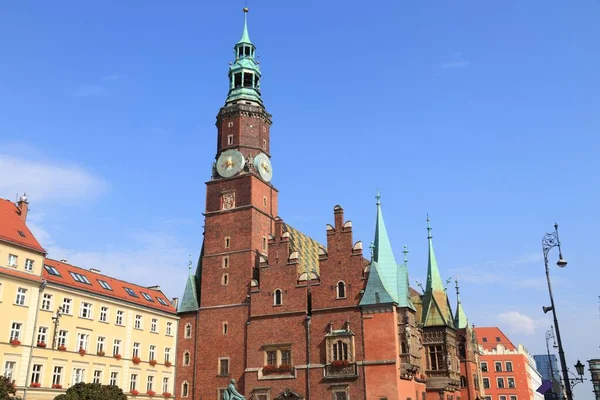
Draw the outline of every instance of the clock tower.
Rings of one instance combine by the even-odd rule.
[[[229,89],[225,104],[217,114],[217,147],[211,178],[206,184],[206,196],[204,240],[196,274],[190,277],[179,309],[181,317],[178,355],[185,360],[186,354],[190,356],[189,368],[184,363],[177,380],[180,389],[186,383],[191,398],[204,399],[218,398],[215,390],[224,390],[233,378],[238,388],[244,388],[244,372],[246,368],[246,343],[251,287],[257,283],[259,260],[266,259],[269,240],[277,213],[277,191],[270,182],[272,177],[270,158],[270,136],[271,116],[264,107],[260,86],[261,74],[255,46],[250,39],[247,27],[248,8],[244,8],[244,26],[241,39],[234,45],[234,59],[229,68]]]

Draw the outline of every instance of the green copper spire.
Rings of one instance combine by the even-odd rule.
[[[432,290],[437,291],[444,291],[444,288],[438,267],[433,247],[432,237],[431,232],[432,228],[431,228],[429,216],[427,216],[427,229],[428,233],[429,255],[428,267],[426,287],[426,291]]]
[[[423,296],[423,304],[422,323],[426,326],[446,326],[454,327],[454,318],[452,314],[447,294],[442,281],[438,267],[433,247],[430,220],[427,215],[427,226],[428,234],[429,256],[426,288]]]
[[[177,311],[180,313],[185,312],[197,311],[199,308],[198,301],[198,297],[196,289],[196,279],[195,275],[191,272],[192,262],[190,258],[189,265],[189,274],[188,278],[182,299],[180,303]]]
[[[249,10],[246,6],[243,10],[244,12],[244,26],[242,36],[240,40],[239,40],[237,44],[252,44],[249,37],[247,25],[247,15]]]
[[[262,105],[262,101],[260,91],[260,80],[261,74],[258,61],[256,59],[256,48],[249,38],[247,23],[248,8],[244,8],[244,26],[241,39],[234,46],[235,61],[230,63],[229,76],[230,84],[228,96],[226,100],[226,104],[234,104],[241,101],[245,103],[250,102],[256,104]]]
[[[384,284],[390,291],[391,295],[395,298],[397,295],[397,266],[385,225],[381,208],[381,197],[378,189],[376,197],[377,212],[376,227],[374,243],[374,254],[373,259],[380,267]]]
[[[459,329],[467,328],[468,326],[468,320],[465,313],[460,299],[459,292],[458,278],[457,276],[455,281],[456,285],[457,305],[457,308],[454,320],[456,328]]]

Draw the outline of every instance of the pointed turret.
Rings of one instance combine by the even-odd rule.
[[[446,325],[454,328],[454,319],[447,294],[441,278],[433,247],[430,220],[427,215],[427,227],[428,235],[429,255],[426,288],[423,297],[423,308],[422,321],[425,326],[437,326]]]
[[[244,26],[241,39],[234,46],[235,61],[230,64],[229,76],[230,82],[230,88],[226,102],[226,104],[234,104],[241,100],[252,103],[262,105],[262,101],[260,91],[260,80],[261,74],[258,61],[256,59],[256,48],[249,38],[247,22],[248,8],[244,8]]]
[[[416,311],[416,308],[413,303],[410,297],[409,279],[408,270],[408,257],[407,259],[408,252],[407,247],[408,246],[404,245],[403,253],[404,257],[404,261],[403,264],[398,264],[397,286],[398,290],[398,305],[401,307],[406,307]]]
[[[468,328],[468,320],[464,311],[460,298],[459,291],[458,276],[455,281],[456,285],[457,305],[456,312],[454,320],[456,328],[459,329]]]
[[[199,307],[198,300],[198,296],[196,288],[196,276],[191,272],[192,263],[190,259],[189,266],[189,272],[187,281],[183,296],[177,311],[180,313],[187,312],[198,311]]]

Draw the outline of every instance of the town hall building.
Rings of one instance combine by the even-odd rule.
[[[427,220],[429,253],[427,283],[422,293],[410,287],[406,254],[402,262],[397,262],[386,230],[379,194],[374,205],[376,216],[374,242],[366,247],[354,238],[352,223],[346,220],[342,206],[333,207],[332,223],[326,226],[326,243],[321,244],[289,225],[278,212],[278,191],[271,181],[271,118],[261,98],[261,73],[247,27],[248,9],[244,9],[243,37],[235,44],[235,60],[230,64],[228,97],[217,115],[217,150],[211,178],[206,184],[206,201],[204,235],[200,256],[195,273],[191,270],[178,311],[180,317],[176,367],[176,397],[202,400],[242,398],[260,400],[301,399],[368,400],[476,400],[484,398],[479,367],[480,348],[459,299],[454,314],[440,274],[434,252],[431,228]]]

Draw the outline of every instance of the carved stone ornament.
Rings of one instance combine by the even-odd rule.
[[[231,209],[235,207],[235,192],[230,192],[232,193],[226,193],[222,195],[222,209],[225,210]]]

